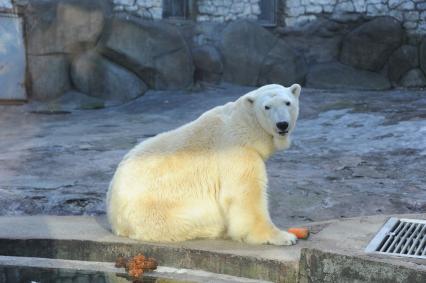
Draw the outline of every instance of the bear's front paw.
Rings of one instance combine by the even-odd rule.
[[[297,240],[297,237],[293,234],[283,231],[279,231],[273,238],[268,241],[269,244],[276,245],[292,245],[296,244]]]

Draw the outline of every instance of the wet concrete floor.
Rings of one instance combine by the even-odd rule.
[[[275,223],[282,227],[314,221],[374,214],[413,213],[426,212],[426,91],[397,90],[382,92],[336,91],[303,89],[301,97],[301,113],[290,150],[276,154],[266,163],[270,180],[270,212]],[[51,114],[35,111],[33,105],[15,106],[0,106],[0,215],[47,214],[67,215],[90,214],[103,214],[105,210],[104,200],[108,185],[116,166],[126,152],[139,142],[161,132],[175,128],[194,119],[210,108],[233,100],[253,88],[226,85],[193,92],[171,91],[150,91],[145,96],[124,105],[96,110],[81,110]]]

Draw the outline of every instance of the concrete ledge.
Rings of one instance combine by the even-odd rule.
[[[364,248],[389,216],[374,216],[323,222],[310,224],[312,233],[308,241],[299,241],[297,245],[289,247],[255,246],[229,241],[198,240],[172,244],[144,243],[116,236],[110,233],[104,217],[68,216],[26,216],[24,217],[0,217],[0,255],[66,259],[75,260],[112,262],[118,254],[131,255],[141,252],[157,259],[160,265],[180,268],[199,269],[211,272],[241,277],[278,282],[297,282],[299,275],[303,282],[311,282],[308,276],[318,276],[313,278],[342,278],[344,282],[348,272],[355,274],[367,272],[366,281],[381,278],[376,268],[362,269],[363,265],[385,267],[391,270],[398,266],[410,277],[413,271],[421,276],[426,276],[426,267],[423,260],[364,254]],[[420,215],[404,215],[400,217],[408,218],[426,218],[426,214]],[[321,270],[331,264],[333,268],[329,275]],[[395,280],[385,282],[405,282],[400,275]],[[360,264],[350,264],[356,262]]]
[[[426,282],[426,262],[423,262],[423,265],[413,265],[409,267],[371,259],[364,257],[344,255],[313,249],[302,249],[300,267],[299,283],[330,282],[384,282],[389,283],[404,282],[417,283]]]
[[[131,281],[125,279],[130,277],[125,273],[124,268],[116,268],[114,263],[110,262],[104,262],[82,261],[28,257],[20,257],[0,256],[0,282],[31,282],[25,277],[29,277],[33,283],[34,277],[43,278],[43,280],[36,280],[36,282],[57,282],[58,273],[60,274],[61,282],[91,282],[126,283]],[[179,269],[170,267],[158,266],[156,270],[151,272],[144,273],[144,281],[150,277],[177,280],[180,282],[197,282],[220,283],[266,283],[271,281],[262,281],[220,274],[210,273],[205,271],[199,270]],[[13,278],[9,278],[11,273],[19,273],[14,275]],[[154,279],[147,282],[158,282]],[[63,280],[65,276],[69,280]],[[98,280],[92,280],[97,277]],[[85,277],[84,279],[78,277]]]

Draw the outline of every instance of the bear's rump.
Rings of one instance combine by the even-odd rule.
[[[218,237],[224,229],[224,220],[217,199],[219,192],[218,178],[211,161],[205,156],[192,159],[184,158],[172,158],[163,156],[154,159],[146,158],[135,160],[129,160],[119,168],[115,181],[115,200],[122,202],[120,211],[113,212],[116,215],[121,213],[122,223],[127,223],[126,232],[129,237],[141,240],[162,241],[177,241],[186,239],[207,237],[212,238]],[[121,170],[125,174],[119,174]]]

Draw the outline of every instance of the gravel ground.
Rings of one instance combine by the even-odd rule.
[[[364,215],[426,212],[426,92],[399,90],[380,92],[334,91],[303,89],[301,97],[301,114],[293,139],[293,145],[289,150],[275,154],[268,162],[270,209],[274,222],[283,227],[307,222]],[[33,111],[41,105],[0,106],[0,215],[48,214],[67,215],[90,214],[103,214],[105,210],[104,200],[108,185],[116,166],[124,154],[137,143],[156,134],[176,127],[194,119],[209,108],[235,99],[252,88],[227,85],[192,92],[150,91],[145,96],[124,105],[96,110],[78,110],[67,113],[47,114],[41,111]]]

